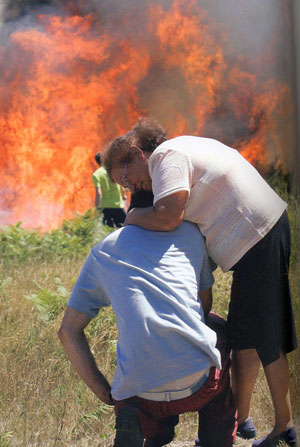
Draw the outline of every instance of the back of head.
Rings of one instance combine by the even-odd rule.
[[[95,160],[100,167],[102,164],[102,156],[101,152],[97,152],[95,155]]]
[[[129,211],[133,208],[143,208],[148,207],[153,205],[153,201],[154,197],[152,191],[141,190],[131,194],[131,197],[130,206],[128,210]]]
[[[152,153],[157,147],[167,139],[167,132],[157,121],[152,118],[145,118],[141,117],[132,129],[132,135],[134,139],[134,143],[138,146],[144,151]]]

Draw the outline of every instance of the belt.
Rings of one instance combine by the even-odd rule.
[[[189,387],[182,390],[171,391],[151,392],[144,392],[137,395],[139,397],[150,400],[157,401],[164,401],[169,402],[175,400],[182,399],[190,396],[198,391],[206,382],[208,378],[210,369],[197,381],[197,382]]]

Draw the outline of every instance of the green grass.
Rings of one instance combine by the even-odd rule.
[[[60,229],[43,234],[23,229],[20,224],[4,228],[0,235],[1,258],[0,267],[0,447],[65,447],[110,446],[114,435],[114,417],[112,409],[98,401],[73,371],[64,354],[57,336],[66,301],[85,258],[92,245],[109,231],[101,226],[98,219],[89,211],[86,215],[77,217],[73,222],[65,222]],[[88,326],[87,335],[99,366],[111,381],[115,367],[115,354],[117,334],[113,312],[109,308],[101,311],[99,316]],[[299,334],[300,296],[300,201],[297,193],[289,196],[289,214],[292,228],[293,246],[291,265],[291,284],[297,325]],[[252,404],[252,414],[261,432],[267,431],[272,425],[272,406],[263,375],[261,375],[254,392]],[[231,277],[230,273],[224,274],[218,269],[215,274],[216,280],[214,287],[214,310],[223,315],[227,315]],[[299,419],[300,411],[299,394],[300,386],[299,349],[289,356],[291,368],[291,393],[294,413]],[[191,440],[197,435],[197,416],[192,414],[181,416],[181,422],[178,428],[178,439]]]
[[[65,258],[72,259],[81,257],[87,254],[89,248],[111,230],[107,227],[100,226],[99,216],[95,215],[93,210],[89,210],[83,215],[79,214],[71,221],[64,220],[61,227],[59,229],[43,233],[38,230],[28,230],[22,227],[20,222],[14,225],[3,227],[0,232],[0,253],[1,263],[5,265],[17,264],[21,265],[26,262],[55,262],[60,259]]]

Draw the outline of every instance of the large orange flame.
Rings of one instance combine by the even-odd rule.
[[[75,211],[83,212],[93,205],[93,188],[90,175],[96,167],[93,155],[113,137],[128,130],[141,115],[146,113],[157,117],[167,129],[170,137],[184,133],[215,137],[239,149],[252,162],[268,163],[280,154],[280,136],[275,125],[283,114],[291,113],[291,94],[287,84],[267,79],[259,83],[255,75],[244,70],[242,60],[229,63],[224,53],[223,45],[226,40],[226,30],[216,33],[217,23],[192,0],[174,0],[168,9],[152,4],[145,13],[147,20],[146,28],[134,30],[132,22],[124,20],[120,26],[122,33],[110,32],[96,15],[39,15],[35,27],[14,31],[5,46],[0,49],[1,65],[0,98],[1,157],[0,224],[10,224],[20,220],[27,226],[48,229],[57,227],[64,218],[71,218]]]

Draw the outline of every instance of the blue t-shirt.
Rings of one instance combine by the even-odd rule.
[[[216,347],[216,333],[205,325],[202,307],[198,299],[198,290],[204,290],[212,286],[213,278],[203,237],[196,224],[184,222],[172,232],[157,232],[146,230],[136,226],[126,226],[109,234],[92,249],[81,271],[68,302],[68,306],[86,314],[91,318],[95,317],[101,308],[111,304],[115,314],[118,331],[117,358],[117,367],[112,384],[112,396],[118,400],[128,398],[214,365],[220,368],[220,355]]]

